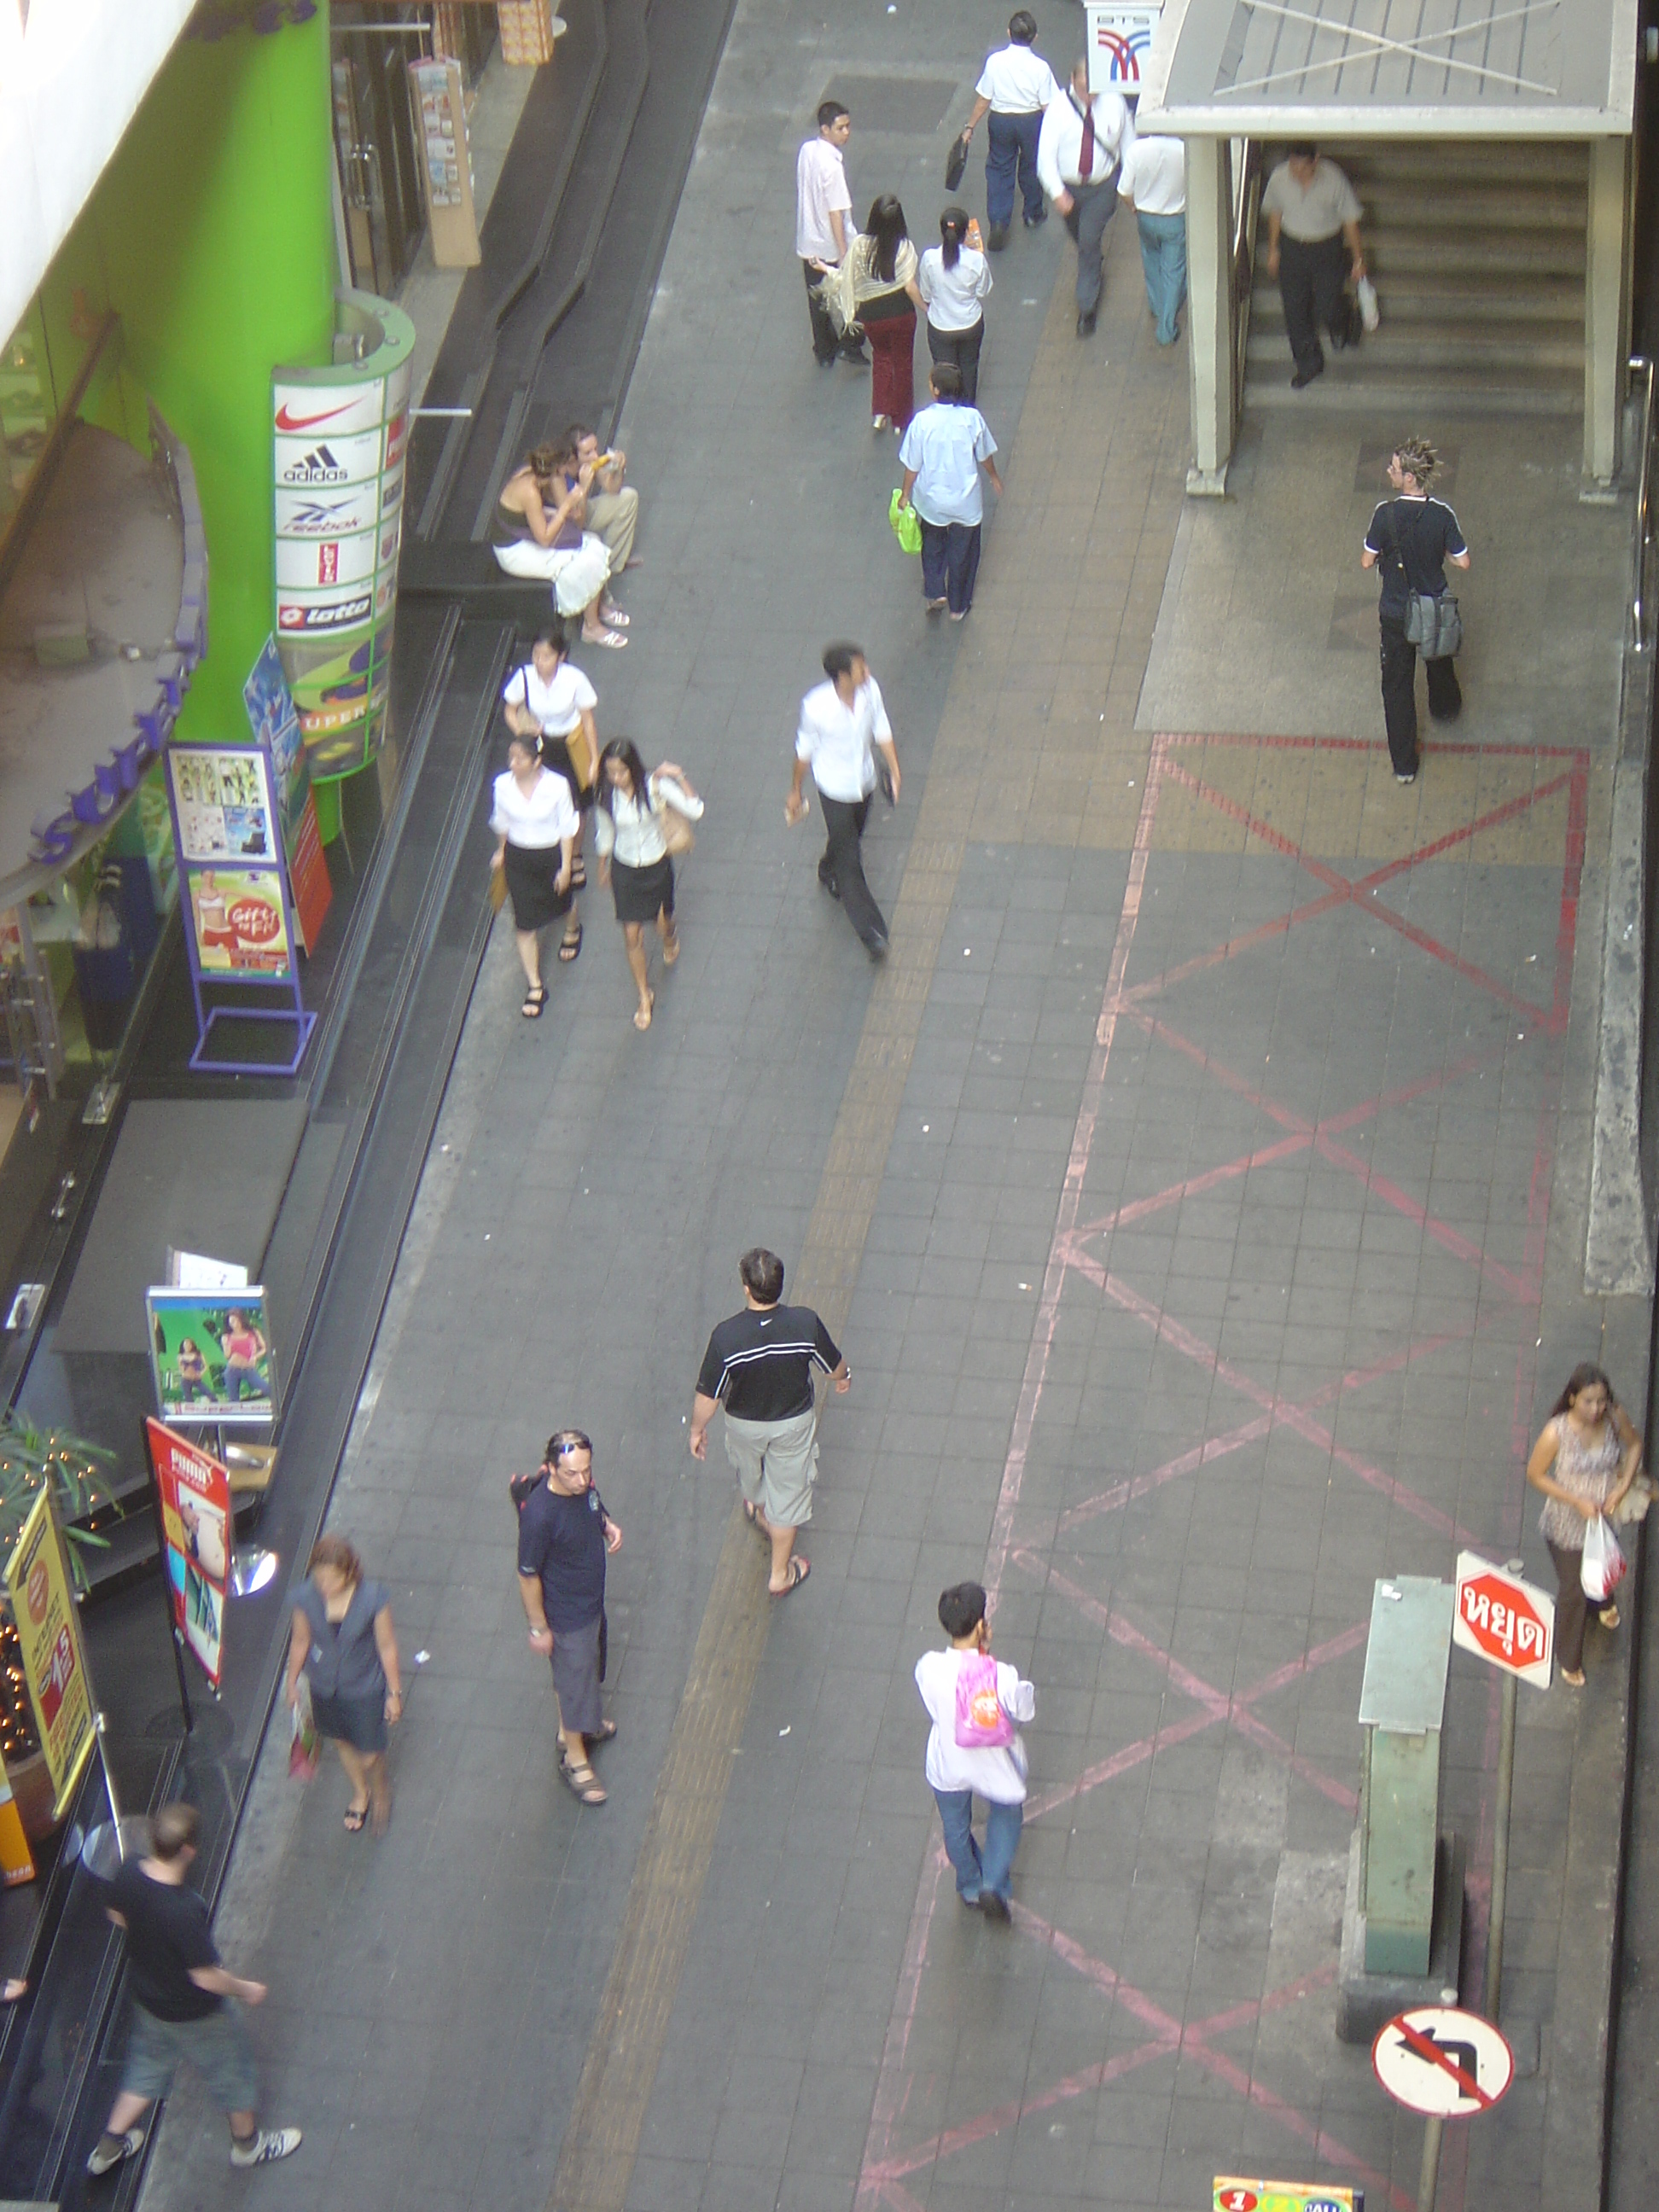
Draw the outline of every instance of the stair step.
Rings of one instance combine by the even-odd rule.
[[[1377,186],[1360,194],[1364,208],[1361,229],[1404,229],[1427,234],[1488,233],[1519,234],[1572,232],[1583,236],[1587,224],[1586,195],[1563,188],[1512,191],[1498,187],[1448,191],[1426,180]]]
[[[1386,325],[1357,349],[1356,367],[1364,374],[1374,363],[1378,371],[1458,369],[1522,380],[1558,372],[1583,378],[1583,339],[1541,341],[1525,330],[1504,336],[1456,333],[1442,327],[1391,327]],[[1289,357],[1283,331],[1260,329],[1252,322],[1246,362]]]
[[[1432,326],[1536,338],[1540,342],[1582,341],[1583,327],[1583,291],[1520,293],[1506,289],[1491,291],[1432,289],[1407,279],[1379,279],[1376,285],[1383,328]],[[1277,287],[1257,285],[1251,298],[1252,327],[1285,328],[1282,304]]]
[[[1379,420],[1431,420],[1454,414],[1562,419],[1583,414],[1582,380],[1576,390],[1562,386],[1498,385],[1483,377],[1380,378],[1375,380],[1334,381],[1329,373],[1300,392],[1291,388],[1287,364],[1283,375],[1249,376],[1243,400],[1247,410],[1300,407],[1311,412],[1366,415]]]

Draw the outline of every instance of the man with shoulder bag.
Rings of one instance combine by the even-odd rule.
[[[1459,605],[1446,586],[1444,562],[1468,571],[1471,558],[1456,517],[1450,507],[1428,495],[1439,459],[1426,439],[1409,438],[1393,451],[1387,472],[1395,496],[1377,504],[1362,550],[1362,568],[1380,568],[1381,686],[1389,746],[1396,781],[1403,786],[1415,782],[1420,759],[1414,671],[1419,653],[1425,665],[1430,714],[1437,720],[1455,720],[1463,702],[1453,659],[1462,636]]]

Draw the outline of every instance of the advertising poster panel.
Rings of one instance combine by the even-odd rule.
[[[267,756],[276,786],[276,802],[291,898],[301,947],[308,955],[315,952],[333,894],[319,836],[307,756],[275,641],[269,637],[245,684],[244,697],[254,739]]]
[[[145,1424],[149,1455],[159,1497],[174,1624],[216,1690],[220,1685],[222,1669],[222,1632],[226,1589],[234,1534],[228,1471],[219,1461],[152,1418]]]
[[[49,1498],[43,1492],[30,1513],[6,1569],[6,1583],[21,1649],[21,1666],[54,1796],[54,1820],[64,1818],[93,1749],[95,1738],[93,1703],[67,1560]]]
[[[191,1425],[263,1425],[275,1420],[276,1395],[264,1289],[257,1286],[219,1291],[155,1286],[145,1292],[149,1346],[156,1401],[163,1419]]]

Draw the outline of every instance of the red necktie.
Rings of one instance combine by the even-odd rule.
[[[1092,167],[1096,147],[1095,125],[1091,98],[1085,117],[1079,160],[1079,182],[1085,183],[1091,181]]]

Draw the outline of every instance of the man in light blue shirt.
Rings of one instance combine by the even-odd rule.
[[[993,458],[998,449],[981,414],[963,398],[962,373],[953,362],[939,362],[930,371],[931,404],[914,416],[901,444],[899,456],[904,472],[899,504],[913,506],[921,528],[923,586],[927,610],[931,615],[948,607],[952,621],[963,620],[971,606],[980,557],[983,503],[980,474],[981,468],[1000,495],[1003,488]]]

